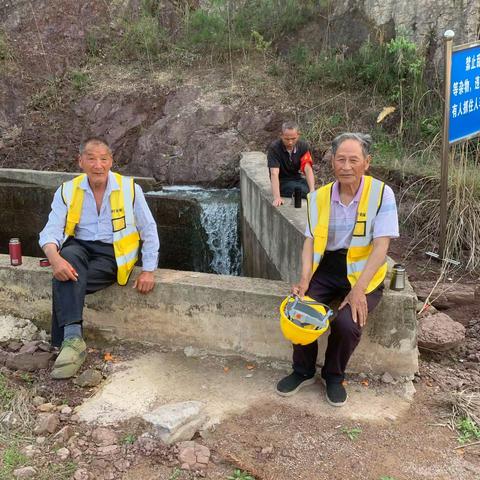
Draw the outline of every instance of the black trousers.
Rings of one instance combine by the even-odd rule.
[[[70,324],[83,322],[83,311],[85,295],[95,292],[115,283],[117,274],[117,267],[114,252],[113,245],[98,241],[84,241],[69,237],[62,247],[60,254],[66,260],[75,268],[78,274],[78,281],[59,281],[53,277],[52,284],[52,296],[53,300],[52,313],[51,341],[53,346],[60,346],[64,338],[64,327]]]
[[[321,375],[328,382],[342,382],[347,364],[361,337],[361,329],[353,320],[350,306],[347,305],[339,311],[330,325],[330,333]],[[336,252],[326,252],[319,266],[313,276],[306,294],[318,301],[329,305],[334,299],[343,300],[351,289],[347,276],[346,259],[346,251],[338,251]],[[316,341],[307,345],[293,345],[293,368],[295,372],[307,377],[311,377],[315,374],[318,351],[318,343]],[[373,310],[382,298],[383,284],[377,289],[366,295],[369,313]]]
[[[302,198],[306,198],[309,192],[309,188],[307,182],[303,177],[299,179],[285,180],[280,179],[280,195],[283,197],[287,197],[291,198],[294,193],[295,188],[301,188],[302,192]]]

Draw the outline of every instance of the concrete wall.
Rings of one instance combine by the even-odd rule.
[[[244,355],[274,358],[291,361],[291,345],[282,337],[278,322],[278,307],[290,287],[284,282],[259,279],[167,270],[157,270],[156,275],[158,283],[151,295],[143,296],[131,288],[131,283],[124,287],[116,285],[88,297],[84,316],[87,329],[99,332],[108,339],[128,339],[182,347],[190,345],[218,352],[233,352]],[[349,366],[352,371],[381,373],[388,371],[395,375],[412,375],[417,369],[413,316],[409,314],[413,309],[412,294],[389,292],[387,302],[382,302],[368,323],[365,334]],[[51,306],[51,273],[49,268],[38,267],[38,259],[25,258],[22,267],[10,267],[8,255],[0,255],[0,314],[10,314],[29,319],[43,326],[49,326]],[[323,335],[320,352],[324,351],[327,336]]]
[[[272,197],[265,155],[259,152],[250,152],[243,155],[240,163],[241,197],[243,217],[243,228],[247,235],[249,244],[259,243],[259,247],[253,251],[244,247],[245,263],[249,265],[251,276],[268,277],[269,271],[276,271],[283,280],[291,284],[299,280],[301,272],[301,253],[307,221],[306,201],[303,201],[301,209],[295,209],[287,199],[286,204],[278,208],[271,205]],[[352,359],[351,369],[360,370],[388,371],[392,368],[405,371],[416,371],[418,365],[416,339],[416,297],[409,283],[404,291],[396,292],[388,289],[389,274],[385,282],[386,288],[381,302],[370,316],[360,344]],[[259,255],[261,258],[250,258],[251,254]],[[393,262],[389,261],[390,267]]]
[[[54,193],[61,183],[72,178],[78,174],[58,172],[45,172],[30,170],[0,169],[0,236],[0,253],[8,253],[8,240],[13,237],[21,238],[23,254],[30,256],[45,256],[38,245],[38,234],[44,227],[47,221]],[[173,196],[159,196],[146,194],[146,199],[156,221],[161,244],[159,263],[160,267],[199,271],[211,271],[210,266],[212,254],[207,244],[205,231],[200,221],[201,209],[196,200]],[[153,190],[155,180],[142,177],[137,180],[145,191]]]

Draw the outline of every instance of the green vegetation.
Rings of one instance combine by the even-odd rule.
[[[343,433],[352,441],[356,440],[362,432],[362,429],[357,427],[351,428],[343,427],[341,430],[342,434]]]
[[[27,457],[20,452],[18,447],[16,444],[12,444],[4,450],[2,457],[2,464],[0,468],[0,480],[9,480],[12,478],[12,474],[13,470],[22,466],[28,461]]]
[[[480,440],[480,427],[475,424],[471,419],[464,417],[457,423],[457,427],[459,434],[458,441],[462,444],[468,443],[473,441]]]
[[[232,475],[228,476],[226,480],[255,480],[255,477],[254,477],[246,472],[239,469],[235,469]]]
[[[11,402],[14,397],[14,391],[9,388],[6,377],[0,373],[0,410],[4,411],[9,409]]]
[[[134,443],[136,439],[136,436],[133,434],[127,434],[121,438],[121,443],[126,445],[130,445]]]
[[[89,74],[85,72],[78,70],[74,70],[70,72],[70,80],[73,87],[77,92],[82,93],[90,86],[91,80]]]

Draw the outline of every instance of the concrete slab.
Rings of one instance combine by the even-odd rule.
[[[91,423],[108,425],[142,415],[162,405],[195,400],[205,403],[205,412],[209,419],[208,425],[214,425],[233,415],[242,413],[252,406],[266,404],[287,404],[316,416],[374,422],[392,421],[403,416],[408,411],[410,404],[389,386],[374,389],[355,384],[349,384],[349,401],[344,408],[331,407],[324,401],[324,388],[319,381],[313,385],[305,388],[294,397],[287,398],[279,397],[274,391],[274,385],[286,372],[272,367],[268,363],[258,364],[252,369],[248,369],[245,361],[237,357],[186,357],[182,351],[147,354],[133,360],[117,364],[114,372],[99,392],[76,409],[81,420]]]

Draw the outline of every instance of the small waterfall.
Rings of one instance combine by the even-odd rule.
[[[239,189],[205,189],[200,187],[186,186],[170,186],[164,188],[159,192],[149,192],[150,194],[180,196],[196,200],[200,204],[201,213],[200,220],[207,236],[207,242],[212,255],[212,260],[210,266],[213,272],[226,275],[240,275],[241,271],[242,258],[238,226],[239,222]]]

